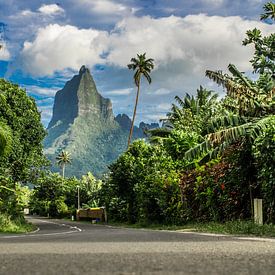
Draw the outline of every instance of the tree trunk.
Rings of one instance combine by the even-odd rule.
[[[136,98],[134,110],[132,121],[132,122],[131,126],[128,140],[128,144],[127,149],[128,149],[130,145],[133,132],[134,127],[134,123],[136,114],[137,106],[139,97],[140,87],[140,77],[138,81],[138,86]]]
[[[64,179],[65,173],[65,164],[63,164],[62,167],[62,175]]]

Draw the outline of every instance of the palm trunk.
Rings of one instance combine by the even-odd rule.
[[[62,167],[62,175],[64,179],[65,173],[65,164],[63,164]]]
[[[140,77],[138,81],[138,86],[136,98],[134,110],[132,121],[132,122],[131,126],[128,140],[128,144],[127,149],[128,149],[130,145],[133,132],[134,124],[136,113],[139,96],[140,90]]]

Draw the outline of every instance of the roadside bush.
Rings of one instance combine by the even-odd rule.
[[[251,169],[247,163],[245,144],[240,143],[232,146],[228,149],[221,159],[213,160],[204,165],[198,165],[195,169],[184,172],[181,179],[181,190],[184,207],[185,219],[188,221],[196,220],[201,221],[225,221],[239,219],[246,219],[251,217],[251,194],[256,192],[255,186],[251,184],[252,180]]]
[[[78,206],[78,187],[79,189],[81,205],[90,207],[97,206],[98,200],[98,193],[101,187],[101,181],[95,179],[91,173],[89,173],[80,180],[74,177],[70,178],[64,178],[56,173],[46,172],[37,178],[34,183],[34,189],[30,203],[31,212],[36,213],[42,216],[61,217],[68,217],[75,214],[75,212]]]
[[[118,221],[126,221],[132,223],[176,222],[180,220],[181,216],[181,205],[179,187],[179,177],[172,159],[164,150],[158,146],[152,146],[142,141],[136,141],[131,146],[128,151],[119,157],[117,161],[110,166],[110,174],[108,179],[103,182],[101,193],[101,200],[106,206],[110,217]]]
[[[261,197],[263,198],[264,218],[267,223],[275,223],[275,115],[269,121],[267,129],[263,131],[263,134],[258,138],[256,140],[253,147],[253,150],[256,162],[257,172],[257,179],[261,189]]]
[[[28,203],[30,198],[30,194],[31,192],[28,187],[24,186],[22,186],[18,183],[16,183],[9,177],[0,176],[0,212],[5,213],[9,215],[13,218],[19,217],[23,216],[23,209],[28,206]]]
[[[32,225],[25,221],[24,217],[23,216],[19,216],[15,218],[13,218],[7,214],[1,213],[0,214],[0,232],[16,232],[14,233],[25,232],[30,231],[34,229],[33,225]]]

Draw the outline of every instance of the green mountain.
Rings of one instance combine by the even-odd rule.
[[[80,176],[90,171],[95,175],[98,176],[107,171],[108,165],[116,159],[122,152],[126,150],[127,142],[131,121],[127,115],[120,115],[114,117],[112,109],[112,104],[110,100],[103,97],[98,92],[94,81],[88,68],[82,66],[78,74],[65,84],[64,88],[56,93],[53,110],[53,116],[50,122],[47,130],[48,134],[44,141],[45,153],[52,163],[52,171],[60,171],[59,167],[57,167],[55,158],[61,150],[65,150],[71,153],[72,160],[72,164],[66,166],[66,176]],[[135,127],[133,138],[145,138],[143,128],[157,127],[159,124],[149,124],[141,123],[139,127]]]

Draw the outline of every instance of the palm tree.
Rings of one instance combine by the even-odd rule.
[[[223,86],[227,91],[227,97],[234,102],[229,108],[234,109],[234,113],[226,116],[222,116],[212,121],[203,142],[195,147],[188,150],[185,154],[186,159],[193,160],[200,156],[204,156],[203,160],[207,160],[215,156],[226,148],[226,147],[242,138],[244,138],[251,143],[260,135],[263,129],[265,129],[270,117],[275,114],[275,104],[274,100],[275,92],[275,87],[271,75],[266,73],[261,75],[257,81],[253,81],[244,76],[234,65],[230,64],[228,68],[232,75],[224,74],[220,71],[206,71],[206,76],[213,80],[218,84]]]
[[[215,107],[217,103],[218,94],[204,88],[201,85],[197,92],[196,96],[191,95],[187,93],[182,100],[179,96],[175,96],[175,99],[178,105],[172,104],[171,112],[167,114],[169,120],[172,124],[177,123],[182,123],[186,118],[185,112],[188,111],[188,115],[192,117],[200,115],[204,117],[207,121],[209,116],[210,118],[215,111]]]
[[[269,2],[265,4],[263,8],[264,8],[265,12],[266,13],[261,14],[260,20],[261,18],[261,20],[268,19],[269,17],[274,20],[275,20],[275,4],[271,2]]]
[[[65,173],[65,168],[66,164],[71,164],[71,154],[69,152],[62,150],[58,155],[56,158],[57,162],[57,163],[62,169],[62,175],[64,179]]]
[[[137,54],[137,58],[132,58],[131,60],[132,64],[128,64],[128,69],[131,69],[135,71],[134,76],[134,80],[135,84],[137,87],[137,91],[133,116],[128,141],[128,147],[129,147],[131,140],[133,132],[134,124],[136,113],[139,96],[140,90],[140,86],[141,76],[143,75],[147,80],[150,85],[151,81],[152,81],[150,75],[151,71],[154,67],[153,61],[154,61],[152,58],[146,59],[146,53],[143,54]]]
[[[167,118],[161,120],[163,121],[163,127],[152,129],[145,132],[148,134],[151,143],[157,143],[168,138],[174,129],[183,129],[186,131],[195,131],[204,134],[208,125],[208,122],[214,115],[222,113],[219,109],[220,104],[218,104],[218,94],[213,91],[203,88],[201,85],[197,92],[196,96],[186,93],[186,95],[182,98],[175,96],[176,104],[172,103],[171,111],[167,114]]]

